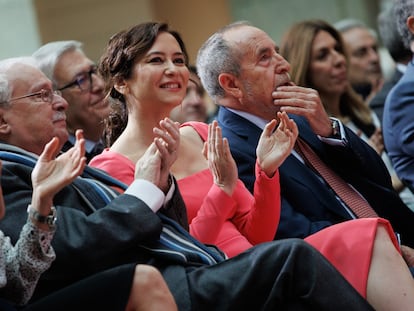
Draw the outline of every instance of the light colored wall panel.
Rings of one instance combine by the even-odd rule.
[[[57,0],[34,0],[36,10],[38,18],[39,28],[42,44],[54,40],[64,40],[73,39],[78,40],[84,43],[85,51],[90,58],[96,61],[98,60],[111,35],[134,24],[152,19],[151,0]]]
[[[33,50],[38,47],[40,40],[38,35],[38,31],[36,17],[34,13],[31,0],[0,0],[0,42],[2,42],[2,46],[0,50],[0,59],[11,57],[31,54]]]
[[[231,19],[228,2],[227,0],[211,0],[207,1],[201,0],[152,0],[153,6],[154,16],[157,20],[167,22],[176,30],[181,34],[185,42],[190,58],[190,63],[195,63],[197,52],[203,42],[214,32],[221,27],[229,23]]]
[[[376,27],[376,19],[379,9],[379,0],[302,0],[291,0],[287,1],[281,0],[230,0],[230,5],[234,20],[248,20],[258,27],[266,31],[278,43],[282,37],[283,33],[294,23],[305,19],[316,18],[320,18],[332,23],[344,18],[350,17],[362,20],[372,27]]]

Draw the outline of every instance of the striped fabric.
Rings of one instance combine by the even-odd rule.
[[[208,246],[201,243],[194,238],[176,222],[160,213],[157,213],[163,223],[163,227],[159,240],[152,243],[140,246],[163,260],[168,259],[179,264],[207,264],[209,265],[217,263],[226,259],[220,251],[213,246]],[[82,176],[77,178],[72,184],[83,198],[93,210],[97,210],[95,206],[104,206],[119,195],[109,185],[115,186],[124,189],[128,186],[99,170],[86,166]],[[6,151],[0,151],[0,159],[11,162],[19,163],[33,168],[37,159],[28,155]],[[96,205],[98,199],[102,202]]]

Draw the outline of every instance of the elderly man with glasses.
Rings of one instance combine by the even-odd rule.
[[[102,138],[104,126],[103,120],[109,115],[110,110],[109,103],[104,100],[104,94],[103,90],[104,86],[102,79],[96,74],[96,67],[93,61],[88,58],[83,51],[81,42],[72,40],[68,41],[56,41],[47,43],[32,54],[38,62],[40,68],[48,78],[52,80],[56,89],[61,92],[62,96],[69,104],[66,112],[67,118],[67,128],[69,132],[69,138],[61,150],[65,151],[72,147],[75,141],[75,131],[82,128],[86,141],[86,156],[88,161],[97,154],[101,153],[103,149]]]

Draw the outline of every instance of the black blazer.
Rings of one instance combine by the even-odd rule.
[[[373,149],[357,136],[349,129],[345,127],[347,142],[346,147],[331,146],[322,142],[312,131],[306,119],[298,116],[291,116],[298,125],[300,135],[330,167],[362,194],[381,217],[389,219],[395,230],[401,234],[404,243],[414,246],[414,213],[402,202],[397,193],[393,189],[390,176],[382,160]],[[279,168],[282,200],[281,218],[275,239],[294,237],[303,238],[328,226],[351,218],[337,199],[332,191],[307,167],[291,154]],[[255,175],[254,170],[256,158],[256,146],[262,131],[254,124],[223,107],[219,108],[218,120],[223,132],[223,136],[228,138],[232,154],[238,166],[239,176],[244,182],[249,190],[253,191]]]

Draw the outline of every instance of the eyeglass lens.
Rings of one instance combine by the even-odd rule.
[[[46,90],[44,89],[40,91],[41,100],[44,102],[54,103],[53,102],[54,95],[58,95],[61,96],[61,91],[57,90]]]
[[[88,91],[91,89],[92,85],[92,74],[96,74],[96,69],[97,68],[93,67],[86,73],[84,73],[79,76],[78,76],[77,80],[76,80],[79,87],[82,91]]]

